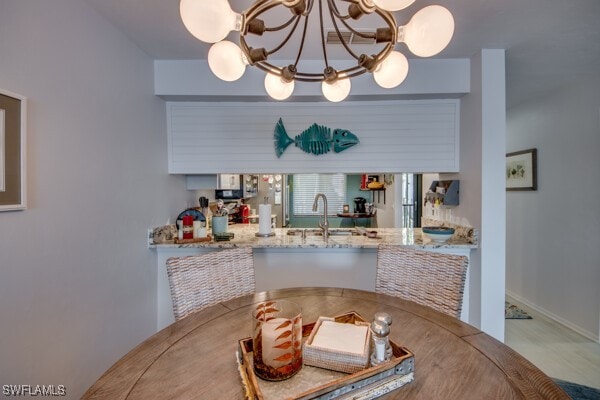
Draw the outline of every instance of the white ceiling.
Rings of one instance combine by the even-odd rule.
[[[418,0],[407,9],[395,14],[400,25],[406,22],[416,11],[429,4],[442,4],[454,14],[456,29],[449,47],[439,54],[437,58],[467,58],[484,48],[506,48],[507,102],[509,107],[563,85],[580,76],[600,74],[600,0]],[[199,59],[206,58],[208,46],[193,38],[184,27],[179,16],[179,0],[84,0],[106,18],[154,59]],[[252,0],[229,0],[234,11],[241,12],[252,4]],[[304,58],[316,58],[321,56],[320,42],[303,52]],[[294,58],[295,48],[292,54],[278,53],[277,59]],[[329,58],[336,59],[336,52],[336,48],[328,48]],[[316,20],[312,24],[312,32],[318,31]]]

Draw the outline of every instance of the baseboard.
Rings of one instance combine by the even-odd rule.
[[[552,320],[565,326],[570,329],[595,342],[600,343],[600,338],[599,334],[594,333],[580,327],[539,306],[508,290],[506,290],[506,295],[511,298],[512,298],[523,305],[535,311]]]

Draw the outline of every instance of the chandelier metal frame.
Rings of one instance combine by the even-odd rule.
[[[454,31],[454,19],[447,9],[438,5],[430,5],[417,12],[405,26],[398,26],[393,12],[405,9],[416,0],[257,0],[246,10],[241,13],[233,12],[227,0],[180,0],[180,13],[185,27],[199,40],[213,44],[209,50],[208,63],[211,70],[217,77],[225,81],[234,81],[241,78],[248,64],[266,72],[265,89],[272,98],[283,101],[293,93],[295,81],[308,82],[321,82],[323,95],[330,101],[341,101],[351,92],[351,78],[370,72],[378,85],[387,89],[395,87],[403,82],[409,72],[409,64],[405,54],[394,49],[397,43],[403,42],[412,53],[420,57],[429,57],[437,54],[445,48],[451,39]],[[324,66],[323,71],[299,72],[299,66],[306,43],[310,16],[318,15],[319,27]],[[357,60],[355,65],[338,69],[330,64],[327,52],[324,17],[328,13],[336,35],[348,55]],[[296,59],[286,66],[276,66],[268,58],[289,44],[292,37],[299,38]],[[343,35],[347,33],[368,40],[379,46],[372,54],[357,54]],[[261,37],[265,34],[275,33],[280,35],[275,46],[268,50],[262,46],[250,47],[250,34]],[[277,26],[266,26],[263,17],[275,7],[286,7],[291,16],[276,22]],[[367,31],[355,29],[353,22],[367,15],[380,18],[383,25]],[[239,31],[239,45],[225,39],[231,31]],[[347,11],[341,12],[341,4],[347,5]],[[342,26],[350,32],[341,31]]]
[[[329,13],[335,32],[346,51],[357,61],[357,65],[349,68],[338,70],[330,65],[327,53],[323,12],[323,0],[318,0],[319,12],[319,25],[321,36],[321,44],[325,67],[323,73],[311,73],[298,71],[297,66],[301,59],[305,42],[309,18],[316,0],[296,1],[289,6],[280,0],[258,0],[248,9],[242,13],[243,23],[239,38],[240,46],[250,65],[254,66],[266,72],[280,76],[285,82],[293,79],[297,81],[310,82],[334,81],[338,79],[352,78],[374,70],[394,49],[398,32],[398,27],[394,16],[390,12],[373,6],[365,10],[365,1],[347,0],[338,0],[349,5],[347,14],[341,14],[335,0],[326,0]],[[281,67],[267,61],[268,57],[283,48],[295,34],[301,22],[303,22],[302,34],[296,58],[293,64]],[[344,25],[353,34],[364,38],[373,39],[375,43],[385,43],[384,47],[378,53],[371,55],[362,54],[357,55],[343,36],[340,30],[340,25]],[[291,26],[291,28],[280,44],[270,50],[262,48],[256,49],[249,46],[245,36],[250,33],[261,35],[265,32],[280,32]],[[377,13],[388,26],[384,28],[378,28],[373,32],[366,32],[355,29],[348,22],[349,18],[356,20],[368,13]],[[271,9],[282,5],[288,7],[292,12],[291,18],[283,24],[276,27],[265,27],[261,15]]]

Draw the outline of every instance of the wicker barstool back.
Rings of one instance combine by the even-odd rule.
[[[205,254],[182,257],[172,257],[167,260],[166,264],[173,306],[174,315],[176,321],[181,319],[192,313],[223,301],[242,296],[255,293],[255,275],[252,252],[252,248],[234,248],[210,252]]]
[[[410,249],[401,246],[387,245],[379,245],[378,252],[376,282],[375,292],[394,296],[413,301],[458,318],[460,318],[466,276],[468,265],[468,258],[464,256],[443,254]]]

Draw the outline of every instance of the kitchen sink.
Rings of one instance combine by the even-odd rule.
[[[305,237],[310,236],[322,236],[322,229],[318,228],[308,228],[304,230],[304,235]]]
[[[292,236],[299,236],[303,237],[310,236],[322,236],[322,230],[319,228],[296,228],[294,229],[288,229],[287,234],[287,235]]]
[[[335,228],[329,230],[329,234],[335,236],[360,236],[361,234],[357,231],[354,229]]]
[[[323,230],[319,228],[306,228],[302,229],[288,229],[287,235],[294,236],[300,236],[304,237],[315,236],[323,236]],[[334,228],[329,230],[329,236],[360,236],[360,233],[354,229]]]

